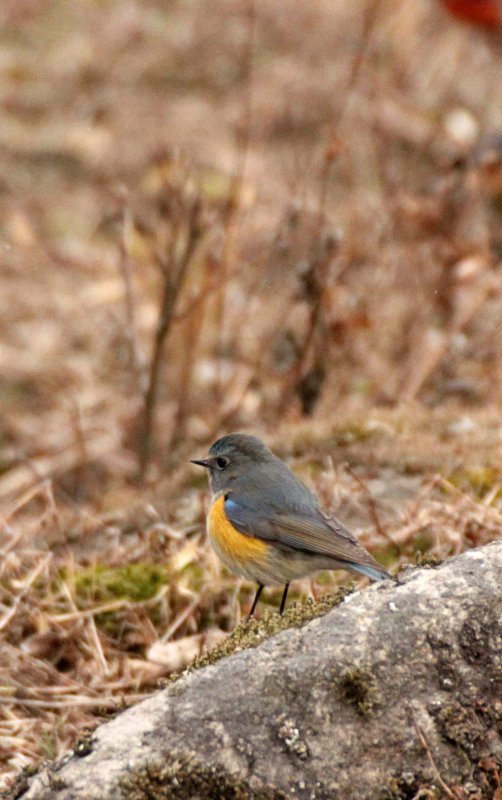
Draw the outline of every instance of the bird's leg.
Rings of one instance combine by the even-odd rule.
[[[281,601],[279,613],[282,615],[284,611],[288,592],[289,587],[289,583],[286,583],[284,589],[284,590]]]
[[[260,583],[259,582],[258,586],[252,606],[250,612],[248,616],[248,620],[252,618],[264,587],[264,585]]]

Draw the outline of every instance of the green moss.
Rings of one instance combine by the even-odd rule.
[[[374,557],[380,564],[386,568],[393,566],[399,558],[400,554],[400,551],[397,545],[390,544],[384,548],[379,549],[373,552]]]
[[[56,731],[50,729],[46,731],[42,731],[40,738],[40,750],[44,759],[50,760],[56,758],[58,751],[58,740]]]
[[[199,185],[199,189],[203,197],[209,201],[215,203],[227,201],[231,198],[234,188],[232,179],[228,176],[214,169],[200,170],[198,178]]]
[[[432,541],[430,536],[426,532],[422,532],[417,534],[413,542],[413,549],[415,556],[423,555],[429,551],[432,545]]]
[[[344,426],[336,427],[332,430],[330,437],[330,446],[334,447],[350,445],[354,443],[363,442],[367,441],[379,433],[381,433],[381,428],[376,425],[371,425],[366,422],[353,422]]]
[[[30,780],[40,771],[40,765],[30,764],[23,767],[21,771],[15,777],[14,781],[8,789],[0,793],[1,800],[17,800],[28,791],[30,784]]]
[[[118,797],[122,800],[188,800],[194,798],[201,800],[246,800],[252,796],[256,800],[287,800],[284,792],[269,784],[251,787],[247,780],[226,770],[222,766],[201,764],[191,753],[172,753],[164,761],[158,761],[140,769],[132,771],[121,781]],[[392,776],[385,787],[379,791],[375,789],[374,796],[380,800],[411,800],[419,795],[432,800],[441,796],[441,792],[420,774],[410,771]],[[493,797],[496,789],[499,762],[495,759],[485,759],[476,766],[473,777],[469,783],[469,791],[465,787],[465,794],[470,796],[474,787],[478,790],[475,796],[487,800]],[[443,779],[449,782],[448,775],[443,775]],[[460,792],[463,787],[455,786]]]
[[[46,774],[49,786],[54,792],[58,792],[68,787],[64,778],[57,774],[57,773],[52,765],[49,765],[47,769]]]
[[[417,797],[423,797],[424,800],[433,800],[433,798],[440,798],[439,790],[431,788],[430,784],[424,781],[412,772],[407,772],[400,775],[393,776],[379,793],[375,793],[375,797],[379,800],[412,800]]]
[[[112,567],[101,564],[96,564],[77,571],[74,576],[75,593],[79,607],[85,607],[89,604],[101,603],[119,599],[141,602],[152,598],[166,582],[166,572],[164,567],[150,562],[140,562],[116,567]]]
[[[195,562],[191,562],[183,568],[179,574],[179,578],[182,578],[188,581],[189,586],[191,590],[197,593],[201,591],[205,581],[206,575],[204,570],[200,563]]]
[[[335,678],[338,694],[347,702],[355,707],[361,716],[368,717],[375,707],[379,702],[376,681],[372,673],[368,670],[356,666],[347,670],[343,673]]]
[[[173,753],[167,759],[148,766],[128,774],[121,782],[119,797],[124,800],[198,800],[247,800],[252,796],[256,800],[286,800],[286,794],[270,785],[252,786],[239,775],[230,773],[220,766],[204,765],[197,761],[193,755],[186,753],[177,754]]]
[[[417,566],[424,567],[437,567],[442,563],[442,559],[441,559],[434,555],[426,552],[427,553],[418,552],[415,556],[415,562]]]
[[[441,733],[445,739],[456,744],[467,753],[472,756],[476,755],[480,745],[482,744],[486,734],[486,728],[473,709],[456,701],[440,708],[435,717],[436,723]]]
[[[470,492],[480,499],[495,487],[502,482],[502,475],[499,470],[491,466],[478,466],[476,467],[465,467],[456,469],[446,476],[447,480],[454,486],[465,492]],[[497,492],[501,495],[502,491]]]
[[[129,773],[121,782],[118,797],[122,800],[191,800],[195,798],[202,800],[247,800],[252,797],[256,800],[287,800],[284,792],[269,784],[258,786],[254,783],[252,788],[246,780],[218,765],[201,764],[192,753],[171,753],[165,759]],[[421,772],[405,771],[393,775],[379,792],[375,787],[374,797],[380,800],[410,800],[419,796],[432,800],[441,796],[441,792],[427,780]],[[469,790],[465,786],[465,795],[491,800],[498,786],[499,776],[502,765],[499,759],[494,757],[481,760],[475,765],[469,783]],[[443,779],[449,783],[449,775],[442,774]],[[472,795],[473,786],[478,791]],[[460,792],[463,787],[455,786]]]
[[[458,641],[462,656],[467,663],[477,666],[483,665],[490,669],[494,666],[497,677],[491,682],[495,690],[497,682],[502,686],[502,673],[498,670],[497,666],[500,653],[497,644],[497,632],[500,627],[499,614],[495,606],[488,605],[476,614],[467,619],[463,624],[458,637]]]
[[[289,628],[302,626],[317,617],[322,616],[341,603],[345,597],[352,592],[352,588],[341,587],[336,593],[322,597],[316,601],[307,601],[306,603],[290,606],[281,617],[277,611],[265,611],[259,619],[255,618],[241,622],[227,637],[208,653],[196,658],[182,675],[215,663],[221,659],[241,650],[256,647],[271,636]],[[169,677],[167,683],[180,678],[180,673],[174,673]]]

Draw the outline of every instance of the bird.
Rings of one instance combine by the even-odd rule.
[[[218,439],[210,448],[207,459],[193,459],[191,463],[207,468],[212,495],[207,517],[207,529],[211,545],[222,562],[234,573],[259,584],[248,618],[253,616],[265,585],[284,585],[279,614],[283,615],[290,582],[320,570],[341,569],[350,570],[376,581],[388,579],[390,575],[365,549],[340,521],[322,508],[316,495],[257,437],[243,433],[230,433]]]

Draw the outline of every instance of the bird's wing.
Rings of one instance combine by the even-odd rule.
[[[225,510],[228,518],[237,530],[247,535],[270,541],[308,553],[325,556],[339,561],[379,568],[381,572],[385,573],[358,541],[336,518],[325,516],[320,509],[314,509],[313,513],[291,512],[286,513],[272,512],[268,513],[237,501],[232,496],[225,501]]]

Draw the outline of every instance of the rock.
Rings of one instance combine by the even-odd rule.
[[[502,760],[502,540],[449,560],[436,568],[408,568],[397,584],[388,580],[346,597],[342,604],[304,626],[280,632],[256,648],[241,651],[210,666],[188,673],[154,696],[105,723],[71,753],[27,779],[14,796],[27,800],[117,800],[223,798],[350,800],[412,798],[423,787],[451,788],[455,797],[493,797]]]

